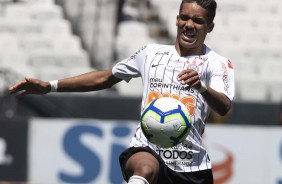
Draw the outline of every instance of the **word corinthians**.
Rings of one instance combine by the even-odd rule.
[[[187,88],[187,86],[186,86],[175,84],[171,83],[173,84],[164,83],[162,79],[152,78],[150,80],[150,88],[164,88],[176,90],[181,91],[185,91],[183,90],[187,91],[187,90],[192,93],[194,92],[194,89],[192,88]]]

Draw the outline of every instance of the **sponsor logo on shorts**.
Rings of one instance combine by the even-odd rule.
[[[191,164],[193,156],[193,152],[191,147],[188,147],[184,145],[178,145],[169,149],[164,149],[160,148],[155,151],[164,159],[164,160],[166,164],[172,164],[178,166],[188,166]]]

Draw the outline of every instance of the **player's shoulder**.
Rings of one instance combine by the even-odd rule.
[[[213,50],[208,47],[207,46],[207,50],[206,50],[209,60],[214,63],[221,66],[222,64],[226,65],[230,68],[233,69],[232,64],[229,58],[222,55]]]
[[[223,62],[227,62],[229,61],[229,57],[228,59],[227,57],[220,54],[214,50],[213,50],[210,48],[206,46],[206,52],[208,56],[209,59],[213,61]]]

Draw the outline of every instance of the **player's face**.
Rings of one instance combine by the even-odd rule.
[[[207,34],[207,33],[212,31],[214,24],[212,23],[208,23],[207,18],[207,11],[195,2],[191,3],[186,3],[182,4],[179,14],[177,17],[176,26],[177,24],[177,34],[176,47],[182,55],[188,54],[189,55],[198,55],[202,54],[202,50],[204,41]]]

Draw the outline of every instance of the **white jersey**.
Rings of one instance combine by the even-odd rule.
[[[183,85],[177,80],[177,76],[183,69],[192,68],[198,72],[201,80],[208,86],[217,91],[223,93],[232,100],[234,96],[234,72],[231,63],[227,58],[223,57],[206,47],[204,55],[180,57],[173,45],[167,45],[149,44],[130,57],[116,64],[112,70],[115,76],[128,82],[132,78],[137,77],[141,77],[143,82],[143,87],[142,108],[154,99],[164,96],[169,96],[180,100],[189,110],[191,118],[191,130],[186,140],[177,146],[168,149],[160,148],[149,142],[143,134],[139,124],[136,130],[136,135],[131,139],[130,147],[147,146],[151,148],[162,157],[168,167],[177,172],[189,172],[203,170],[211,168],[211,163],[206,150],[202,142],[202,134],[204,133],[206,121],[210,111],[209,107],[200,93],[196,90]]]

